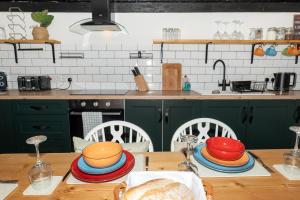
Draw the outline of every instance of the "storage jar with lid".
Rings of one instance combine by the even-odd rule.
[[[280,40],[284,40],[285,38],[286,28],[284,27],[280,27],[279,29],[278,27],[277,38],[275,39]]]
[[[266,39],[269,40],[276,40],[277,32],[275,27],[270,27],[270,29],[269,27],[267,31],[267,35]]]
[[[293,34],[294,32],[293,27],[288,27],[290,28],[287,28],[285,35],[285,40],[292,40],[293,38]]]

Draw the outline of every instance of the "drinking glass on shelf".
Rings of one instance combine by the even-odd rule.
[[[300,175],[300,151],[298,147],[299,146],[300,130],[300,126],[292,126],[288,128],[290,129],[290,130],[296,133],[296,137],[295,142],[294,149],[288,152],[285,152],[284,155],[284,169],[289,173],[297,175]]]
[[[198,169],[196,165],[191,162],[190,157],[193,152],[193,144],[197,143],[198,138],[194,135],[183,135],[180,137],[182,142],[186,142],[187,144],[186,153],[185,151],[186,159],[186,160],[180,163],[178,166],[179,169],[183,169],[192,171],[196,173],[196,174],[198,173]]]
[[[214,40],[218,40],[222,39],[221,36],[220,27],[221,21],[215,21],[215,22],[217,26],[217,31],[213,36],[213,38]]]
[[[36,153],[36,157],[37,157],[35,165],[29,170],[28,174],[29,180],[33,189],[37,190],[41,190],[45,189],[51,185],[52,177],[52,172],[51,165],[45,162],[44,162],[40,159],[39,148],[39,144],[47,140],[47,137],[43,135],[37,135],[39,136],[34,136],[27,139],[26,142],[27,144],[31,144],[35,146]]]
[[[230,22],[223,22],[224,26],[224,31],[222,35],[221,36],[222,40],[229,40],[230,38],[230,36],[227,31],[227,27],[229,23]]]
[[[238,37],[239,40],[244,40],[244,38],[245,38],[243,33],[241,31],[241,27],[243,23],[243,22],[238,20],[238,24],[237,22],[238,28],[237,27]]]
[[[239,40],[239,31],[238,33],[237,29],[239,22],[238,20],[234,20],[232,21],[234,25],[234,30],[231,35],[231,39],[235,40]]]

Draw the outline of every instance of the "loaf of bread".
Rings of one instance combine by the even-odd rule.
[[[194,197],[192,191],[185,185],[184,184],[167,179],[153,179],[155,180],[148,181],[142,184],[132,188],[131,187],[128,191],[127,190],[123,196],[123,200],[194,200]]]

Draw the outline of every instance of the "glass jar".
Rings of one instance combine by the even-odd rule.
[[[249,39],[250,40],[255,40],[255,30],[257,29],[253,28],[250,28]]]
[[[268,28],[267,33],[266,39],[269,40],[276,40],[277,32],[276,33],[276,28],[274,27],[270,27],[272,28]]]
[[[263,29],[261,28],[257,28],[255,31],[255,40],[262,40],[263,38]]]
[[[287,28],[285,35],[285,40],[292,40],[293,38],[293,34],[294,32],[293,27],[288,27],[290,28]]]
[[[285,38],[286,28],[284,27],[280,27],[279,29],[278,27],[277,38],[275,39],[280,40],[284,40]]]

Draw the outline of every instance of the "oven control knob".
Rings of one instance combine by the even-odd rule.
[[[93,106],[96,107],[98,107],[99,104],[96,100],[94,103],[93,101]]]
[[[108,100],[105,104],[106,107],[110,107],[111,104]]]
[[[83,101],[80,103],[81,107],[85,107],[86,106],[86,102],[84,101]]]

